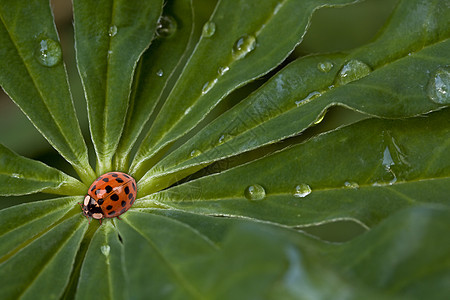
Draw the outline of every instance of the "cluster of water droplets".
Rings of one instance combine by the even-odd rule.
[[[35,55],[39,63],[47,67],[51,67],[55,66],[61,62],[62,58],[62,52],[61,48],[60,43],[49,38],[43,38],[45,39],[40,39],[38,44],[38,48]]]

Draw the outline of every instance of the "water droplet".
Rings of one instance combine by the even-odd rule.
[[[108,34],[110,37],[114,37],[117,33],[117,31],[118,31],[116,26],[114,25],[112,25],[109,29]]]
[[[338,85],[343,85],[360,79],[366,76],[371,73],[371,68],[366,64],[358,60],[351,60],[345,64],[341,69],[339,73],[335,83]]]
[[[202,33],[204,37],[209,37],[213,36],[216,30],[216,24],[214,22],[210,21],[208,21],[208,22],[204,24]]]
[[[21,175],[17,173],[13,173],[10,175],[14,178],[21,178]]]
[[[390,170],[392,165],[394,165],[395,164],[393,160],[390,152],[389,147],[386,146],[386,147],[383,153],[383,159],[382,163],[386,170]]]
[[[108,60],[111,56],[113,52],[112,50],[108,50],[107,55]]]
[[[317,67],[321,72],[328,73],[333,67],[334,66],[332,62],[328,61],[324,61],[326,62],[322,62],[318,63]]]
[[[158,77],[162,77],[164,74],[163,70],[161,69],[159,69],[156,73],[156,74]]]
[[[432,76],[428,84],[428,95],[431,100],[436,103],[441,104],[450,104],[450,66],[446,66],[438,69]]]
[[[229,67],[227,66],[223,67],[219,67],[218,72],[218,73],[220,76],[224,75],[228,70],[229,72]]]
[[[224,134],[220,136],[218,142],[220,144],[222,144],[230,140],[231,140],[232,136],[228,134]]]
[[[202,94],[205,94],[209,92],[217,82],[218,80],[217,78],[212,81],[206,82],[203,86],[202,90]]]
[[[301,198],[305,197],[311,193],[312,191],[311,187],[309,185],[302,183],[304,184],[297,185],[295,188],[294,196],[296,197],[300,197]]]
[[[232,51],[232,53],[234,60],[238,60],[243,58],[251,52],[256,48],[256,40],[255,36],[251,35],[244,35],[237,40],[233,46]]]
[[[156,30],[156,35],[159,37],[164,38],[168,38],[170,37],[176,32],[177,28],[177,23],[175,19],[173,17],[169,16],[161,16],[158,22],[158,24]]]
[[[200,150],[196,149],[195,149],[191,151],[190,155],[191,157],[195,157],[199,156],[202,152]]]
[[[192,108],[193,107],[189,107],[185,110],[184,115],[190,114],[189,113],[191,112]]]
[[[103,255],[108,256],[110,252],[110,246],[108,245],[104,245],[100,247],[100,249]]]
[[[314,91],[309,94],[308,95],[308,96],[303,99],[296,101],[295,102],[295,103],[297,107],[310,101],[317,97],[321,96],[321,93],[317,91]]]
[[[314,122],[314,125],[316,125],[322,122],[326,114],[327,110],[325,110],[319,115],[318,119]]]
[[[245,197],[249,200],[254,201],[262,200],[265,198],[266,194],[265,190],[261,185],[257,184],[254,184],[247,187],[244,192]]]
[[[274,15],[276,15],[283,6],[284,3],[278,3],[275,8],[273,14]]]
[[[38,61],[43,65],[48,67],[52,67],[56,65],[60,62],[61,62],[62,57],[62,53],[60,44],[52,39],[47,38],[45,39],[40,39],[39,43],[36,56]]]
[[[359,187],[358,183],[350,181],[346,181],[344,184],[345,187],[348,188],[355,189],[359,189]]]

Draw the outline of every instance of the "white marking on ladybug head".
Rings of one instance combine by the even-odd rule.
[[[95,219],[102,219],[103,218],[103,214],[101,213],[96,213],[92,214],[92,217]]]
[[[84,206],[87,206],[89,203],[91,197],[88,195],[87,195],[84,200]]]

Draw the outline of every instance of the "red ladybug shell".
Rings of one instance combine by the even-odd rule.
[[[85,198],[82,206],[85,216],[97,219],[118,217],[129,209],[136,199],[136,181],[130,176],[121,172],[109,172],[101,176],[94,181],[88,190],[88,194]]]

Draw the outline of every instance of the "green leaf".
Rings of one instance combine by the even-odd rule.
[[[92,138],[97,156],[97,172],[101,174],[111,170],[111,161],[116,149],[124,126],[134,69],[140,56],[149,45],[153,37],[162,8],[162,0],[144,1],[105,0],[99,1],[76,0],[73,4],[74,12],[75,39],[77,63],[88,103],[88,113]]]
[[[135,203],[133,207],[150,207],[157,205],[180,209],[205,214],[236,216],[242,216],[294,226],[339,219],[354,219],[371,227],[400,208],[427,202],[448,204],[448,186],[450,182],[450,158],[446,154],[450,146],[450,110],[446,109],[429,115],[425,118],[421,117],[403,120],[392,120],[370,119],[317,137],[307,142],[289,148],[261,159],[218,174],[208,176],[144,197]]]
[[[151,128],[139,149],[131,166],[131,174],[139,178],[154,164],[165,149],[200,122],[211,109],[225,96],[238,87],[266,73],[284,60],[297,44],[301,41],[309,22],[312,12],[319,7],[346,4],[356,1],[340,0],[303,1],[287,0],[282,2],[276,1],[248,1],[240,2],[223,0],[219,2],[209,22],[216,29],[211,33],[202,35],[193,53]]]
[[[38,130],[61,155],[72,165],[83,180],[88,183],[94,176],[88,161],[87,147],[83,139],[70,94],[65,68],[62,62],[62,53],[49,4],[47,0],[40,0],[25,4],[19,1],[0,1],[0,8],[0,71],[0,85],[27,116]]]
[[[143,55],[137,66],[134,81],[133,91],[130,98],[125,125],[117,150],[115,158],[115,169],[119,170],[128,168],[128,162],[131,149],[160,99],[165,88],[167,86],[180,62],[184,57],[186,51],[193,34],[193,14],[192,1],[178,0],[166,2],[163,13],[164,18],[171,20],[176,27],[176,31],[169,36],[162,36],[153,41],[150,47]]]
[[[211,162],[251,150],[283,139],[298,134],[321,119],[330,106],[341,105],[366,114],[390,118],[407,117],[429,112],[447,106],[450,101],[438,103],[432,100],[431,84],[441,72],[448,74],[449,70],[445,66],[450,58],[450,31],[446,23],[450,15],[443,2],[429,2],[418,11],[415,7],[417,3],[402,1],[384,30],[374,42],[354,51],[350,55],[339,54],[311,56],[299,59],[286,67],[268,81],[265,85],[207,126],[191,139],[161,161],[140,180],[141,195],[157,191],[171,185],[176,181],[200,169]],[[399,33],[398,29],[400,25],[408,24],[407,34]],[[434,26],[425,26],[432,21]]]
[[[450,291],[449,281],[450,277],[450,239],[444,237],[448,236],[448,229],[450,225],[450,209],[441,207],[415,207],[399,212],[369,232],[348,243],[339,246],[329,253],[332,261],[343,274],[354,282],[359,282],[377,289],[385,291],[390,294],[404,296],[408,299],[446,299]]]
[[[450,245],[448,238],[436,247],[436,240],[448,233],[450,214],[449,208],[424,206],[405,209],[393,215],[363,235],[347,243],[341,244],[329,244],[295,231],[266,224],[259,224],[246,220],[237,220],[199,216],[203,226],[198,226],[199,230],[208,230],[205,225],[216,228],[227,222],[235,223],[225,235],[219,251],[211,253],[190,269],[190,277],[194,278],[205,298],[212,299],[380,299],[445,299],[449,292],[448,279],[450,275],[449,255]]]
[[[127,289],[124,270],[123,259],[123,245],[119,242],[117,230],[109,222],[105,225],[100,227],[96,232],[90,244],[86,255],[84,259],[78,284],[78,288],[76,294],[76,299],[89,299],[102,297],[106,299],[126,299]],[[101,278],[103,280],[95,280]]]
[[[197,299],[202,298],[191,282],[196,278],[191,278],[185,266],[216,250],[215,245],[207,238],[194,229],[178,221],[165,217],[151,214],[135,212],[128,212],[124,217],[124,222],[116,222],[124,244],[124,257],[128,275],[126,284],[128,288],[128,298],[140,298],[144,295],[151,295],[156,298],[168,298]]]
[[[0,261],[4,259],[4,256],[20,249],[21,244],[36,236],[57,221],[73,208],[77,200],[82,200],[81,197],[64,197],[62,198],[23,204],[8,208],[0,211]]]
[[[87,187],[76,179],[56,169],[50,167],[40,162],[20,156],[4,146],[0,144],[0,195],[18,195],[29,194],[41,191],[52,193],[71,195],[77,195],[82,194],[86,191]]]
[[[0,264],[0,275],[2,279],[1,285],[2,295],[5,299],[35,299],[36,295],[41,295],[42,291],[45,291],[45,299],[59,299],[68,281],[72,265],[79,245],[87,226],[86,222],[83,222],[82,215],[77,215],[55,226],[14,255],[8,258]]]

